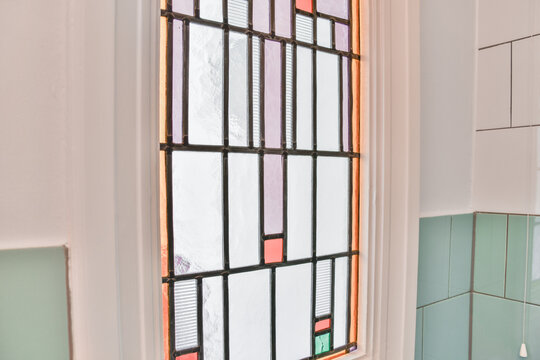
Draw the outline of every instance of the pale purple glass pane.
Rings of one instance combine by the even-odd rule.
[[[289,37],[291,36],[291,7],[290,0],[275,0],[275,32],[278,36]]]
[[[349,59],[344,57],[343,56],[342,67],[342,81],[343,103],[342,109],[343,123],[342,135],[343,137],[343,146],[345,152],[350,150],[349,138],[350,140],[349,131]]]
[[[275,234],[283,232],[283,168],[281,155],[264,155],[264,230],[265,234]]]
[[[349,51],[349,27],[346,25],[339,23],[335,23],[335,45],[337,50],[344,51]]]
[[[279,42],[266,40],[265,43],[265,127],[265,147],[276,148],[281,147],[281,45]]]
[[[172,3],[172,9],[175,13],[176,12],[188,15],[193,15],[193,0],[173,0]]]
[[[348,0],[317,0],[317,11],[326,14],[338,17],[344,19],[348,19]]]
[[[269,33],[270,23],[270,11],[269,0],[253,0],[253,26],[254,30]]]
[[[172,73],[173,82],[172,95],[173,99],[172,110],[172,128],[173,142],[178,143],[182,143],[182,121],[183,91],[182,93],[183,85],[183,22],[178,20],[173,20],[173,46]]]

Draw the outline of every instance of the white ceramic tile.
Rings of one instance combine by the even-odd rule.
[[[540,56],[540,38],[536,37],[519,41],[512,43],[512,53],[513,57],[512,64],[512,126],[521,126],[540,123],[540,68],[539,64]]]
[[[477,110],[476,129],[487,129],[505,127],[510,127],[510,90],[511,78],[510,73],[511,67],[510,44],[503,45],[479,51],[478,58]]]

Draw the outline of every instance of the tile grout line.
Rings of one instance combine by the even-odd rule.
[[[508,247],[509,241],[508,237],[509,231],[509,216],[507,213],[506,218],[506,232],[505,241],[506,239],[505,246],[505,270],[503,288],[503,294],[506,299],[507,291],[506,292],[507,285],[507,279],[508,259]]]
[[[454,296],[448,297],[434,302],[424,305],[420,306],[416,308],[417,310],[441,303],[445,301],[454,299],[456,298],[467,294],[471,292],[470,291],[469,289],[468,291],[458,294]]]

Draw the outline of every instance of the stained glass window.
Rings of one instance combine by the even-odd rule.
[[[256,360],[334,358],[356,349],[358,304],[360,115],[359,91],[360,79],[359,0],[161,0],[160,95],[160,197],[162,280],[165,360]]]

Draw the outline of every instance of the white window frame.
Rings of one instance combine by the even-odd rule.
[[[68,156],[70,220],[69,260],[70,314],[72,337],[72,358],[79,360],[94,359],[162,359],[161,289],[159,236],[158,131],[159,0],[70,0],[68,12],[68,85],[69,123]],[[342,358],[347,360],[414,359],[414,349],[419,199],[419,0],[360,0],[362,12],[362,88],[363,116],[361,150],[364,156],[361,161],[362,181],[360,214],[362,251],[361,261],[358,350]]]

